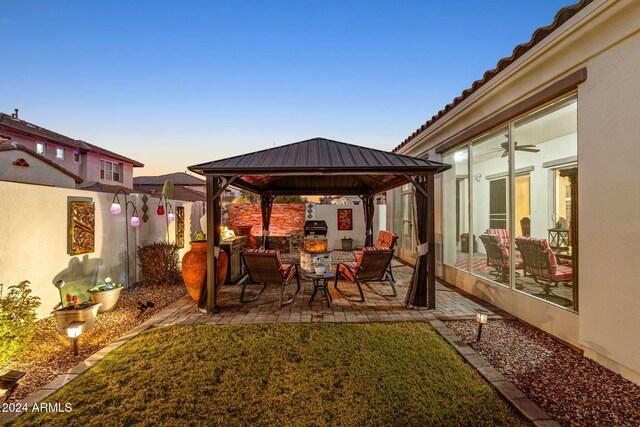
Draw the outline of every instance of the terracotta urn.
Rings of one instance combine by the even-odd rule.
[[[194,300],[198,302],[200,294],[201,287],[205,280],[207,267],[207,241],[190,241],[191,249],[182,257],[182,273],[185,285],[189,293]],[[217,290],[219,291],[225,280],[228,267],[228,258],[226,252],[220,249],[218,258],[219,280],[218,279]]]
[[[57,324],[57,328],[59,333],[66,336],[67,334],[64,328],[66,326],[73,321],[83,321],[85,322],[82,327],[82,331],[85,332],[91,329],[94,325],[95,319],[101,304],[95,304],[80,310],[69,310],[61,309],[51,312],[55,317]]]
[[[254,249],[258,247],[256,237],[251,234],[252,226],[250,225],[238,225],[234,227],[235,231],[238,236],[247,236],[247,242],[246,249]]]

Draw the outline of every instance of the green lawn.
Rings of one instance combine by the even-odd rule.
[[[419,426],[432,425],[528,425],[513,409],[425,323],[393,323],[389,324],[293,324],[215,326],[210,325],[176,326],[151,329],[114,351],[94,367],[52,396],[47,401],[73,404],[73,412],[50,414],[28,414],[16,420],[15,425],[97,426],[162,425],[208,426],[219,425],[334,425],[338,426],[367,425]]]

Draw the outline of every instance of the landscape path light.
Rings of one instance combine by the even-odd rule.
[[[483,309],[479,309],[477,310],[476,311],[476,321],[478,324],[478,332],[476,341],[479,342],[481,338],[482,326],[488,322],[488,315],[491,313]]]
[[[85,323],[85,321],[75,320],[66,325],[64,328],[67,332],[67,336],[72,339],[74,352],[74,356],[78,356],[78,338],[82,333],[83,326]]]

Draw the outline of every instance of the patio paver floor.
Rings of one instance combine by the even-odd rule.
[[[360,322],[428,321],[437,318],[443,320],[475,318],[476,309],[483,308],[491,313],[490,318],[512,318],[510,315],[480,300],[441,283],[437,283],[436,294],[436,310],[416,309],[405,309],[404,300],[410,282],[413,268],[394,262],[393,272],[398,292],[397,297],[379,295],[363,287],[366,299],[364,303],[352,302],[336,291],[332,282],[329,290],[334,302],[329,306],[318,294],[310,306],[309,302],[313,289],[312,282],[301,273],[301,291],[293,303],[282,307],[278,305],[280,288],[276,286],[269,286],[258,300],[242,304],[239,297],[241,289],[240,285],[224,285],[218,297],[219,313],[211,315],[198,311],[196,302],[187,295],[174,304],[173,308],[165,311],[155,318],[155,324],[162,325],[185,324],[235,324],[268,323],[329,322]],[[349,295],[357,296],[356,286],[343,280],[339,286]],[[392,291],[388,284],[374,283],[371,287],[384,294],[388,294]],[[259,291],[260,286],[248,286],[247,293]],[[296,285],[290,285],[286,291],[293,292]]]

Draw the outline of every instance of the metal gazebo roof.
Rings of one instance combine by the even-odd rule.
[[[410,182],[408,176],[428,175],[440,172],[451,168],[447,164],[321,138],[307,140],[237,156],[191,166],[188,169],[196,173],[229,177],[237,177],[232,185],[246,190],[265,195],[297,194],[306,195],[331,195],[375,194]]]

